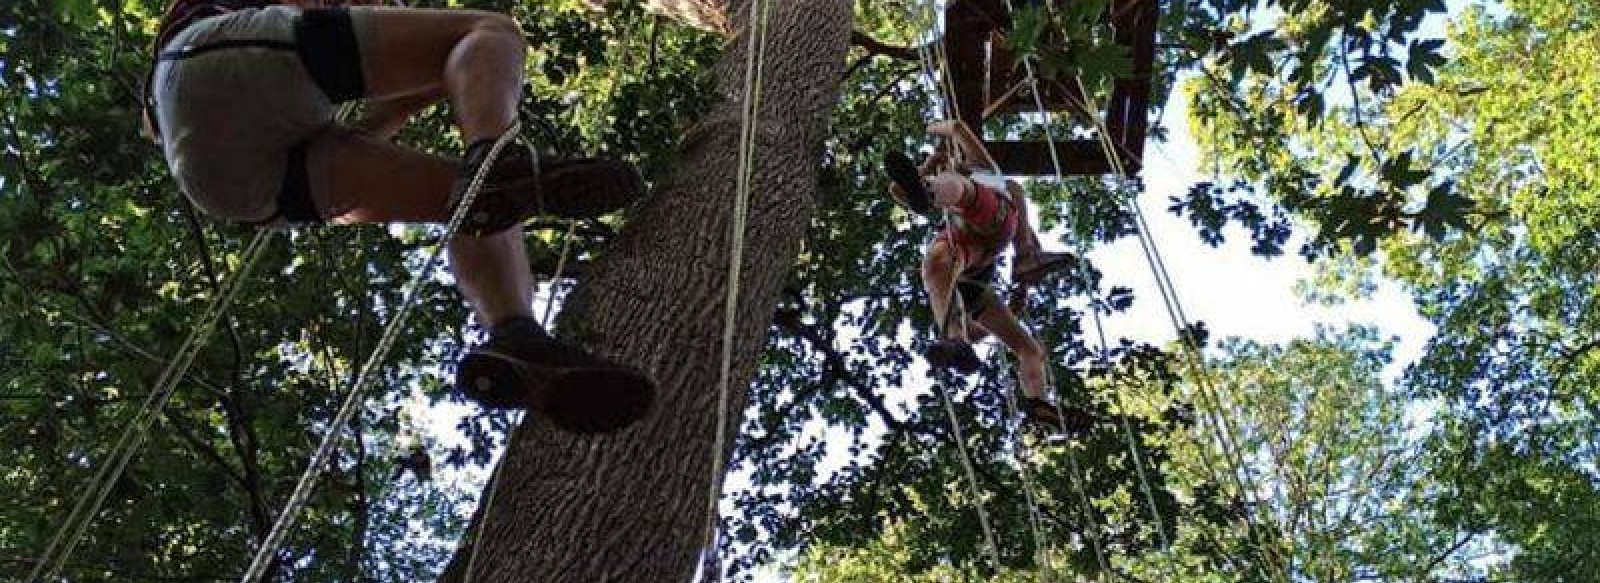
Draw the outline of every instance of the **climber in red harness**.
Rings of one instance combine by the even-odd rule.
[[[443,223],[454,213],[479,169],[489,163],[486,181],[468,208],[457,236],[448,242],[449,259],[460,289],[491,334],[487,343],[470,349],[457,368],[457,388],[488,408],[525,408],[563,428],[581,432],[610,431],[644,416],[653,399],[654,383],[633,368],[607,361],[549,335],[531,315],[534,286],[520,226],[535,214],[584,220],[614,211],[642,197],[645,184],[631,166],[610,160],[544,157],[527,146],[509,143],[495,161],[488,160],[492,144],[515,125],[527,48],[519,26],[506,15],[480,11],[371,6],[373,0],[175,0],[161,22],[149,83],[146,119],[180,188],[199,208],[220,219],[268,227],[312,223]],[[449,101],[466,148],[460,159],[432,155],[390,142],[411,115],[438,101]],[[349,124],[335,121],[336,104],[364,99],[366,116]]]
[[[918,214],[937,219],[942,210],[950,219],[945,229],[932,240],[925,253],[922,276],[941,335],[924,353],[931,365],[970,374],[982,366],[971,344],[991,332],[1016,356],[1022,393],[1021,408],[1029,423],[1072,431],[1085,430],[1089,420],[1082,408],[1062,407],[1065,419],[1045,397],[1045,350],[1016,318],[1024,302],[1021,286],[1035,285],[1052,272],[1073,266],[1077,261],[1073,254],[1046,252],[1028,221],[1027,197],[1020,185],[996,174],[997,165],[975,134],[960,121],[942,121],[929,125],[928,133],[949,139],[954,151],[954,170],[940,170],[952,158],[940,148],[919,167],[905,155],[894,151],[886,158],[886,169],[892,181],[890,192],[895,199]],[[1009,305],[1002,304],[992,289],[997,260],[1009,245],[1017,249],[1011,278],[1019,286]],[[953,310],[952,300],[960,298],[962,310]]]

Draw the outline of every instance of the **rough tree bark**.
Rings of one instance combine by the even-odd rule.
[[[727,286],[732,207],[735,194],[747,26],[742,5],[732,19],[740,31],[716,68],[721,103],[683,139],[673,173],[657,185],[653,196],[592,266],[567,303],[561,322],[564,334],[603,354],[644,368],[659,382],[658,404],[651,417],[614,436],[584,439],[532,422],[515,431],[481,545],[473,583],[546,582],[686,582],[695,571],[706,524],[706,494],[710,486],[723,310]],[[829,117],[837,101],[851,29],[851,4],[846,0],[773,0],[764,84],[735,343],[734,404],[728,413],[736,429],[778,299],[816,206],[821,155]],[[467,559],[461,551],[440,581],[461,582]]]
[[[643,5],[647,11],[667,17],[689,26],[710,32],[727,35],[731,30],[727,16],[729,4],[729,0],[644,0]],[[606,10],[606,0],[584,0],[590,10],[601,11]]]

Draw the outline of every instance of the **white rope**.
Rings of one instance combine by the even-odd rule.
[[[1028,511],[1029,525],[1035,548],[1036,561],[1042,566],[1045,582],[1054,580],[1055,569],[1051,561],[1046,537],[1043,532],[1043,518],[1036,498],[1037,486],[1032,476],[1027,448],[1022,441],[1022,422],[1018,421],[1012,438],[1013,457],[1017,464],[1023,484],[1024,500]],[[1009,419],[1021,419],[1021,413],[1015,394],[1019,380],[1013,374],[1011,387],[1002,387]]]
[[[758,136],[767,39],[771,9],[769,0],[749,0],[750,21],[745,70],[736,190],[731,222],[730,257],[719,372],[717,411],[711,455],[712,471],[707,496],[707,520],[702,548],[702,565],[716,568],[720,511],[719,506],[725,471],[732,400],[733,350],[737,334],[738,303],[741,285],[749,198],[752,185]],[[709,576],[721,569],[704,567],[704,572]]]
[[[433,249],[417,274],[408,285],[402,300],[373,352],[362,367],[347,396],[302,475],[278,519],[255,554],[251,564],[241,579],[241,583],[255,583],[267,571],[315,486],[323,470],[343,436],[343,429],[351,420],[364,400],[363,393],[388,353],[414,308],[422,289],[430,280],[429,276],[440,261],[445,246],[456,234],[485,183],[490,168],[504,147],[515,139],[520,129],[520,122],[513,121],[510,128],[492,144],[487,156],[463,194],[446,225],[440,244]]]
[[[1141,248],[1154,275],[1169,317],[1188,356],[1187,363],[1195,373],[1203,393],[1210,393],[1210,398],[1219,403],[1211,383],[1209,367],[1188,334],[1189,321],[1176,294],[1176,289],[1152,236],[1141,206],[1135,201],[1130,205],[1136,218]],[[1213,430],[1233,470],[1229,472],[1243,496],[1251,496],[1254,486],[1231,437],[1231,426],[1214,407],[1210,416]],[[1080,76],[1075,76],[1076,85],[1085,102],[1079,105],[1094,124],[1102,152],[1118,176],[1127,177],[1126,167],[1100,116],[1100,110],[1087,90]],[[1063,174],[1048,111],[1043,106],[1031,58],[1024,56],[1023,62],[1045,130],[1051,156],[1059,180]],[[1129,427],[1125,418],[1123,424],[1141,481],[1141,485],[1164,542],[1168,542],[1162,520]],[[1264,557],[1277,568],[1280,579],[1286,583],[1289,579],[1281,558],[1257,540],[1257,546],[1263,550]],[[1254,537],[1255,528],[1248,513],[1245,519]],[[1097,329],[1103,329],[1097,308],[1095,314]],[[1008,9],[1012,9],[1011,0],[1007,0]]]
[[[1142,493],[1151,516],[1155,522],[1159,538],[1165,548],[1170,548],[1170,541],[1166,533],[1165,521],[1159,510],[1144,462],[1122,404],[1121,396],[1112,387],[1115,403],[1122,418],[1120,424],[1139,479]],[[1057,182],[1065,184],[1065,173],[1055,136],[1050,113],[1044,105],[1031,55],[1022,57],[1027,83],[1046,135],[1047,146]],[[1090,310],[1097,337],[1097,357],[1108,376],[1113,374],[1109,357],[1109,344],[1100,310],[1091,298]],[[1075,238],[1075,250],[1081,270],[1087,267],[1087,248],[1080,239]],[[1008,10],[1014,10],[1012,0],[1006,0]],[[1094,117],[1094,111],[1086,111],[1087,115]],[[1056,406],[1059,414],[1060,404],[1058,399]],[[1118,158],[1119,175],[1122,169]]]
[[[260,228],[243,252],[241,264],[211,302],[161,374],[155,386],[120,436],[108,459],[99,469],[75,504],[65,523],[52,539],[27,580],[36,583],[55,579],[65,565],[127,466],[143,445],[150,428],[165,407],[180,381],[185,377],[197,354],[208,342],[216,327],[260,259],[277,230]]]
[[[935,390],[939,396],[959,454],[975,512],[977,513],[985,544],[986,556],[996,572],[1002,568],[998,544],[985,501],[985,497],[963,435],[953,402],[948,393],[948,385],[953,384],[953,376],[946,373],[943,380],[935,383]],[[930,5],[919,3],[921,18],[908,5],[908,15],[921,26],[926,26],[931,40],[927,43],[918,43],[918,53],[923,72],[927,79],[942,96],[935,101],[945,119],[950,119],[950,113],[956,106],[953,89],[947,83],[939,80],[934,63],[942,59],[943,51],[937,52],[938,58],[931,54],[927,45],[939,40],[935,13]],[[942,339],[946,335],[952,318],[956,317],[962,339],[969,338],[966,308],[962,299],[956,291],[957,283],[953,280],[945,298],[945,313],[941,316],[936,315],[937,333]],[[952,257],[951,277],[958,277],[964,266],[958,253]],[[946,225],[952,221],[949,209],[945,209],[943,213]],[[953,164],[958,152],[952,147],[950,160]]]
[[[943,405],[962,464],[973,500],[972,504],[976,510],[980,520],[980,525],[986,544],[986,552],[993,568],[997,571],[1002,568],[997,541],[985,503],[984,497],[970,453],[967,449],[965,439],[952,400],[948,395],[948,391],[941,382],[936,390]],[[948,372],[944,376],[951,376]]]
[[[568,228],[563,237],[563,241],[555,270],[551,280],[544,313],[541,319],[544,327],[548,329],[551,324],[551,320],[555,311],[555,305],[559,292],[560,283],[565,270],[578,224],[577,220],[573,220],[568,223]]]

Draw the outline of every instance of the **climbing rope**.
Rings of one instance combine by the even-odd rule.
[[[1177,332],[1186,354],[1186,363],[1194,374],[1203,394],[1219,404],[1211,378],[1212,372],[1189,332],[1190,325],[1158,247],[1150,234],[1149,224],[1140,206],[1135,201],[1131,206],[1137,222],[1141,248],[1154,275],[1170,320]],[[1233,428],[1220,414],[1220,406],[1213,406],[1209,415],[1216,437],[1233,469],[1230,473],[1242,496],[1249,496],[1255,489],[1231,435]],[[1106,126],[1097,114],[1100,110],[1083,83],[1081,76],[1074,76],[1077,87],[1085,102],[1077,104],[1094,123],[1102,153],[1112,165],[1116,175],[1127,177],[1127,170],[1117,146],[1112,143]],[[1023,62],[1037,108],[1046,132],[1049,150],[1059,179],[1063,174],[1049,113],[1043,106],[1031,57],[1025,55]],[[1141,486],[1165,544],[1169,544],[1141,458],[1124,414],[1123,424],[1140,476]],[[1278,570],[1280,581],[1288,582],[1287,569],[1274,551],[1257,540],[1257,527],[1248,513],[1245,518],[1247,528],[1267,562]],[[1095,322],[1104,349],[1103,325],[1096,307]],[[1245,501],[1246,506],[1252,508],[1256,506]],[[1012,8],[1011,0],[1007,0],[1008,9]],[[1122,408],[1119,395],[1117,406]]]
[[[993,568],[998,571],[1001,567],[999,548],[981,486],[957,416],[953,401],[948,394],[948,387],[954,384],[953,374],[936,374],[935,389],[942,403],[968,486],[973,508],[979,519],[980,527],[984,537],[986,555]],[[941,94],[935,103],[947,120],[956,106],[952,86],[940,80],[935,62],[942,61],[943,52],[934,53],[928,45],[939,45],[936,15],[932,5],[918,1],[915,6],[907,5],[907,14],[918,27],[929,31],[928,41],[918,43],[919,62],[927,82],[933,85]],[[936,333],[942,337],[949,328],[951,319],[955,318],[961,329],[961,337],[968,338],[966,309],[964,302],[956,290],[956,285],[953,281],[945,297],[946,310],[942,316],[936,316]],[[951,273],[957,276],[963,268],[959,255],[952,257]],[[943,214],[946,224],[952,221],[949,210],[945,209]],[[957,152],[952,148],[950,163],[954,163]]]
[[[1017,464],[1023,487],[1024,500],[1028,513],[1029,526],[1035,549],[1035,559],[1042,568],[1046,582],[1053,580],[1055,570],[1051,560],[1046,536],[1044,535],[1042,514],[1036,497],[1037,487],[1032,475],[1027,454],[1027,450],[1022,441],[1023,424],[1020,420],[1021,414],[1015,395],[1020,383],[1018,379],[1013,373],[1011,387],[1000,387],[1005,396],[1008,418],[1018,420],[1012,438],[1012,455]]]
[[[416,304],[422,288],[430,281],[429,276],[441,259],[445,246],[456,234],[486,181],[492,163],[498,159],[503,148],[516,138],[521,127],[520,122],[513,121],[512,126],[493,143],[484,162],[477,170],[446,225],[440,242],[429,254],[418,273],[408,285],[402,299],[373,352],[363,365],[346,398],[307,466],[279,517],[259,547],[249,567],[241,579],[241,583],[255,583],[267,571],[315,486],[318,479],[342,437],[343,428],[348,425],[364,400],[363,395],[375,372],[387,355]]]
[[[1140,489],[1151,517],[1155,521],[1157,534],[1164,548],[1170,548],[1171,542],[1166,532],[1165,521],[1159,509],[1144,461],[1120,394],[1113,389],[1114,404],[1121,418],[1120,424],[1130,456],[1139,479]],[[1025,55],[1022,60],[1029,89],[1046,134],[1048,150],[1056,178],[1059,183],[1065,183],[1065,173],[1056,141],[1049,111],[1044,106],[1032,55]],[[1109,344],[1100,308],[1092,299],[1089,307],[1096,334],[1097,361],[1109,378],[1115,374],[1109,357]],[[1078,258],[1080,269],[1087,269],[1087,249],[1081,240],[1075,238],[1075,253]],[[1007,10],[1014,10],[1013,0],[1006,0]],[[1123,173],[1119,160],[1118,173]],[[1060,407],[1059,400],[1056,405],[1059,415]]]
[[[768,33],[770,21],[770,0],[749,0],[750,21],[741,116],[741,130],[734,205],[731,220],[730,258],[719,370],[717,411],[711,455],[712,471],[707,496],[707,520],[702,548],[702,571],[708,575],[717,571],[714,567],[718,556],[719,506],[725,471],[732,396],[733,350],[737,329],[738,303],[741,285],[749,199],[753,181]]]
[[[986,544],[986,552],[993,568],[997,571],[1002,567],[997,541],[989,515],[986,510],[983,493],[979,483],[974,463],[966,446],[966,441],[959,422],[953,402],[944,386],[936,389],[947,417],[967,481],[970,487],[970,494],[973,499],[973,504],[978,513],[981,528]],[[944,376],[950,376],[947,372]]]
[[[150,428],[165,407],[180,381],[185,377],[197,354],[208,342],[218,323],[231,305],[243,283],[251,274],[276,232],[270,229],[260,229],[243,251],[241,264],[214,297],[159,377],[157,383],[123,431],[107,459],[93,477],[28,577],[28,582],[39,583],[55,579],[63,569],[108,496],[146,440]]]
[[[541,318],[542,325],[548,329],[554,314],[556,301],[559,295],[559,286],[566,267],[579,221],[573,220],[568,222],[568,227],[562,238],[562,244],[557,263],[550,284],[543,316]]]

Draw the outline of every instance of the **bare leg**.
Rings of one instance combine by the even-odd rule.
[[[951,308],[955,281],[962,268],[959,258],[953,246],[944,237],[935,239],[926,252],[922,269],[923,282],[929,296],[936,324],[941,327],[939,332],[946,338],[961,338],[961,323],[947,316]]]
[[[439,94],[441,88],[453,105],[462,134],[467,143],[500,136],[512,125],[520,92],[526,45],[511,18],[490,12],[389,9],[373,9],[370,15],[374,32],[361,46],[369,97],[392,100]],[[460,162],[419,152],[343,128],[332,128],[311,144],[312,171],[326,190],[317,194],[319,206],[335,222],[441,222],[448,218],[448,200]],[[449,242],[448,254],[460,288],[482,321],[492,326],[516,317],[531,316],[533,283],[520,228],[481,238],[460,236]],[[419,107],[428,100],[416,99]]]
[[[1067,269],[1078,261],[1072,253],[1045,252],[1036,232],[1030,223],[1030,211],[1028,198],[1021,186],[1011,181],[1007,181],[1007,189],[1015,210],[1018,214],[1018,225],[1011,242],[1015,249],[1016,255],[1012,270],[1014,282],[1025,285],[1036,284],[1052,271]]]
[[[983,327],[994,333],[1018,359],[1018,377],[1024,394],[1029,397],[1044,399],[1044,350],[1030,333],[1022,327],[1015,317],[1006,307],[997,305],[986,310],[980,315],[979,319]]]
[[[515,22],[507,16],[497,13],[461,10],[422,10],[373,8],[371,16],[375,32],[371,41],[361,47],[369,98],[388,98],[437,91],[441,88],[454,107],[463,138],[467,143],[497,137],[509,128],[514,119],[521,88],[527,47]]]
[[[513,229],[483,237],[456,237],[448,246],[450,262],[457,279],[457,285],[473,307],[481,322],[492,326],[515,318],[532,317],[534,281],[528,262],[521,229]]]
[[[1013,236],[1012,242],[1019,256],[1025,257],[1035,255],[1040,251],[1042,247],[1037,235],[1031,224],[1029,202],[1025,192],[1020,185],[1008,180],[1006,186],[1015,210],[1018,214],[1018,227]]]
[[[318,192],[319,204],[331,222],[348,224],[363,223],[403,223],[442,222],[448,218],[446,202],[459,162],[378,140],[349,129],[336,127],[325,132],[312,145],[313,172],[319,174],[325,192]],[[486,237],[457,236],[448,243],[449,259],[459,287],[483,323],[494,325],[519,316],[530,316],[534,283],[522,239],[522,229],[512,229]],[[336,161],[337,169],[322,167],[329,161]]]

